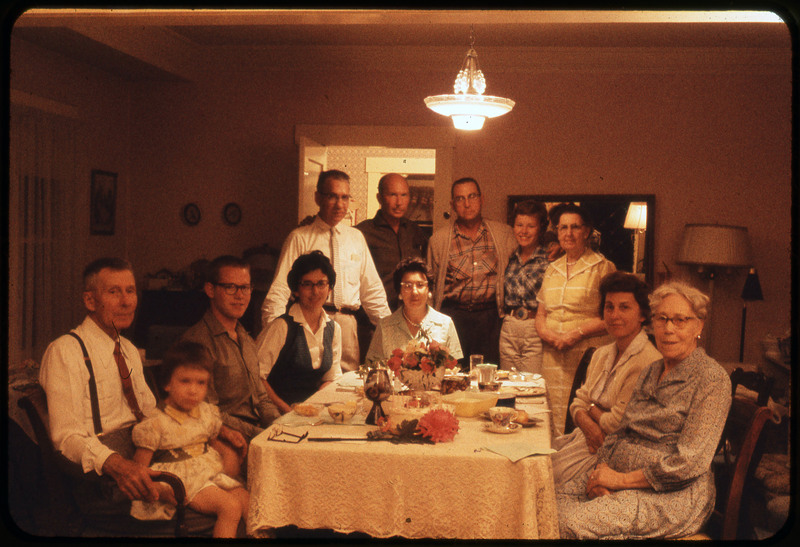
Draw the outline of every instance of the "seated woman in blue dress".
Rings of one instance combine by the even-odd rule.
[[[292,303],[287,313],[272,322],[257,338],[260,377],[271,399],[282,413],[291,412],[291,405],[303,401],[341,375],[341,331],[339,325],[329,318],[323,308],[336,281],[336,275],[329,259],[318,250],[297,257],[287,277],[287,282],[292,294]]]
[[[463,355],[454,324],[451,318],[433,309],[429,304],[433,283],[433,278],[424,260],[417,257],[410,257],[400,261],[393,274],[393,280],[400,304],[399,308],[391,315],[380,320],[372,339],[366,357],[367,362],[389,359],[395,349],[403,350],[412,339],[428,344],[434,340],[448,351],[453,358],[461,359]]]
[[[694,534],[702,527],[714,508],[715,488],[711,465],[727,416],[731,401],[731,383],[727,372],[697,345],[707,313],[708,296],[680,282],[669,282],[655,290],[650,299],[656,345],[663,358],[645,367],[639,377],[618,429],[607,435],[597,454],[598,465],[556,488],[560,532],[563,539],[600,539],[676,538]]]

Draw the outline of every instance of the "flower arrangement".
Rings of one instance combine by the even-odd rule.
[[[447,369],[454,369],[458,367],[458,361],[451,356],[447,349],[435,340],[427,343],[420,340],[411,340],[404,349],[395,349],[388,360],[387,365],[403,383],[412,389],[420,389],[425,390],[439,387]]]
[[[453,440],[459,429],[459,422],[455,415],[447,409],[435,409],[429,411],[419,419],[405,420],[398,424],[394,424],[391,419],[379,418],[379,430],[368,432],[367,437],[371,440],[388,440],[394,443],[414,443],[431,444],[439,442],[449,442]]]

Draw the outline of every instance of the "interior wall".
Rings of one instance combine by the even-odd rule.
[[[484,188],[486,217],[505,219],[507,195],[525,193],[651,193],[656,195],[655,268],[704,283],[674,261],[682,225],[691,222],[714,222],[743,225],[749,229],[766,301],[749,305],[747,361],[760,361],[758,342],[766,333],[777,333],[789,323],[790,252],[791,76],[788,66],[784,72],[699,70],[606,71],[595,73],[589,68],[492,74],[487,66],[488,92],[513,98],[518,103],[509,115],[487,121],[484,130],[474,133],[455,132],[448,121],[425,108],[421,98],[442,91],[442,75],[421,71],[415,75],[350,71],[237,72],[209,70],[208,81],[189,83],[136,83],[131,89],[129,168],[119,176],[129,187],[124,247],[141,273],[184,267],[197,258],[233,253],[265,243],[278,247],[295,224],[297,201],[296,125],[437,127],[452,136],[452,176],[435,182],[435,216],[448,209],[450,181],[462,176],[475,176]],[[743,272],[717,282],[713,320],[714,354],[722,361],[737,361]],[[97,87],[64,74],[65,95],[89,98]],[[236,227],[225,226],[221,217],[222,206],[232,200],[242,205],[242,222]],[[180,210],[187,202],[197,202],[204,216],[200,224],[191,228],[181,221]],[[125,146],[115,143],[116,123],[93,120],[109,143],[124,156]],[[98,98],[105,106],[121,96],[112,77]],[[47,95],[56,92],[47,77],[31,84],[33,91]],[[52,63],[52,54],[19,69],[26,73]],[[102,157],[100,142],[96,142],[92,154]],[[115,121],[125,114],[106,112]]]

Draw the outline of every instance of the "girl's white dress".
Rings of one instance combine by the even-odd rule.
[[[203,402],[187,413],[168,405],[160,406],[151,416],[134,426],[132,434],[134,446],[154,450],[154,455],[151,469],[173,473],[183,481],[186,492],[186,503],[190,503],[196,494],[205,487],[214,485],[227,490],[243,486],[240,482],[223,473],[221,456],[216,450],[208,445],[208,441],[217,437],[222,425],[219,409],[214,405]],[[149,502],[133,501],[131,513],[134,517],[145,520],[171,518],[175,508],[161,502]]]

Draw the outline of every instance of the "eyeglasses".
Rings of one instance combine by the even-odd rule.
[[[655,327],[662,328],[666,327],[667,323],[671,322],[679,330],[686,328],[690,320],[698,319],[697,317],[691,316],[679,316],[669,317],[662,314],[653,317],[653,323]]]
[[[421,291],[428,288],[428,283],[424,282],[401,282],[400,285],[403,290],[410,290],[414,288]]]
[[[226,294],[231,295],[235,295],[237,291],[240,291],[244,294],[250,294],[252,290],[252,285],[249,284],[245,285],[239,285],[231,283],[214,283],[214,285],[220,287],[224,290]]]
[[[457,204],[461,204],[465,202],[466,200],[473,201],[477,200],[481,195],[482,194],[476,193],[472,193],[466,196],[454,196],[453,201]]]
[[[557,227],[557,231],[560,232],[573,231],[577,231],[583,228],[586,225],[580,224],[574,224],[570,225],[558,225]]]
[[[269,441],[291,443],[299,443],[308,436],[308,430],[299,435],[285,430],[280,426],[273,426],[268,435],[267,440]],[[286,436],[286,438],[281,438],[282,436]]]
[[[338,201],[340,200],[344,202],[348,202],[351,200],[352,196],[348,194],[340,194],[342,195],[331,193],[322,193],[322,195],[326,200],[331,201]]]
[[[303,289],[312,289],[315,287],[319,289],[326,289],[329,285],[329,280],[321,280],[314,282],[308,280],[304,280],[299,283],[299,287]]]

